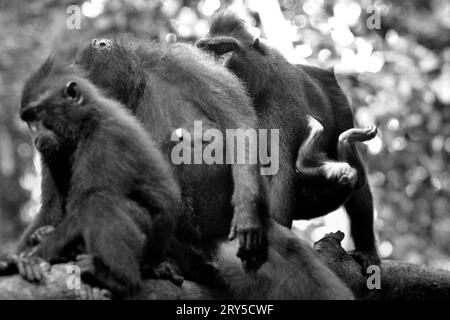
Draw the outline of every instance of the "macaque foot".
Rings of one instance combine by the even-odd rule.
[[[181,286],[185,279],[181,276],[179,274],[178,268],[171,263],[166,261],[165,261],[154,267],[153,272],[154,276],[158,278],[168,280],[178,286]]]
[[[229,235],[228,240],[233,240],[237,235],[239,242],[239,247],[237,255],[241,260],[246,271],[256,271],[267,259],[267,242],[265,238],[264,229],[258,218],[254,218],[250,215],[244,215],[237,213],[233,218]]]
[[[370,127],[362,128],[354,128],[347,130],[340,134],[338,141],[339,141],[339,144],[346,144],[350,143],[366,141],[370,140],[376,136],[377,132],[377,127],[375,126],[368,126]]]
[[[362,251],[356,250],[352,252],[351,251],[351,255],[361,266],[363,274],[366,274],[367,268],[372,265],[380,265],[381,261],[376,250],[370,251]]]
[[[39,244],[49,235],[55,231],[55,229],[54,227],[49,225],[45,225],[45,226],[39,228],[33,232],[29,238],[29,244],[32,246],[38,245]]]
[[[325,176],[329,181],[334,182],[341,186],[345,186],[354,187],[358,181],[358,177],[357,170],[349,165],[348,163],[344,162],[337,162],[329,161],[322,164],[321,169]]]
[[[78,300],[111,300],[111,294],[108,290],[90,286],[86,284],[82,284],[80,289],[76,289],[76,295]]]
[[[17,268],[20,275],[25,279],[31,282],[39,282],[44,278],[44,274],[48,272],[51,268],[50,264],[39,257],[24,257],[18,256],[16,259]]]

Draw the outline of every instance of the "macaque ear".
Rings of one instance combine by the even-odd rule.
[[[196,47],[201,49],[215,54],[220,56],[229,52],[235,51],[240,48],[240,42],[236,39],[232,37],[224,36],[217,36],[219,37],[201,39],[196,43]]]
[[[66,85],[64,89],[63,94],[66,99],[69,99],[78,104],[79,104],[83,101],[83,97],[79,88],[76,82],[74,81],[69,81]]]
[[[264,47],[263,49],[262,46],[261,46],[259,38],[255,38],[253,45],[254,49],[255,49],[261,53],[261,54],[265,55]]]

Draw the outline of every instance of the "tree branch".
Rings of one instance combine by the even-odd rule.
[[[347,283],[358,299],[368,299],[375,300],[384,299],[393,300],[416,299],[448,299],[450,295],[450,272],[442,270],[420,266],[403,262],[384,260],[381,266],[381,289],[368,290],[366,282],[371,273],[365,276],[362,272],[359,264],[341,247],[340,243],[345,235],[341,232],[329,234],[314,244],[314,248],[322,260],[328,264],[331,269]],[[54,265],[49,273],[45,274],[45,280],[38,284],[28,282],[18,275],[0,277],[0,300],[5,299],[77,299],[80,295],[66,283],[71,282],[69,264]],[[226,298],[225,293],[186,280],[180,288],[167,280],[145,280],[142,292],[135,299],[174,299],[178,300],[193,299],[204,300]]]
[[[366,279],[371,273],[365,276],[362,272],[360,265],[342,248],[340,244],[345,235],[341,232],[338,232],[329,234],[314,244],[314,248],[321,258],[339,277],[345,281],[347,285],[351,288],[357,298],[365,300],[394,300],[417,299],[450,299],[450,272],[448,271],[422,266],[404,262],[389,260],[383,260],[381,266],[381,289],[371,290],[367,288]]]

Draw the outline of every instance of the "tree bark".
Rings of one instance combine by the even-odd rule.
[[[321,258],[353,291],[357,299],[368,300],[395,300],[422,299],[426,300],[431,299],[450,299],[450,271],[448,271],[392,260],[383,260],[380,267],[381,275],[380,289],[369,290],[367,284],[370,280],[371,272],[364,274],[361,269],[360,265],[342,248],[340,244],[345,235],[341,232],[338,232],[329,234],[314,244],[314,248]]]
[[[384,260],[380,267],[381,280],[379,289],[368,290],[367,282],[372,282],[369,277],[374,273],[364,275],[359,264],[341,247],[340,243],[345,235],[341,232],[328,234],[313,245],[320,258],[353,290],[356,299],[372,300],[443,299],[450,299],[450,272],[442,270],[396,261]],[[5,299],[76,299],[80,297],[79,291],[69,288],[73,286],[69,264],[54,265],[41,283],[31,283],[25,280],[19,275],[6,276],[0,277],[0,300]],[[143,290],[135,299],[144,299],[157,300],[162,299],[185,300],[205,300],[226,298],[225,293],[186,280],[181,287],[177,286],[169,281],[152,279],[144,282]]]

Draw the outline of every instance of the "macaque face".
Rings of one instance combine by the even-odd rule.
[[[39,152],[49,155],[54,153],[64,147],[74,143],[82,119],[78,115],[80,110],[74,108],[81,108],[83,103],[83,97],[79,88],[75,81],[69,80],[65,85],[49,88],[43,87],[28,94],[25,91],[26,98],[22,102],[20,113],[21,119],[27,123],[34,145]]]

